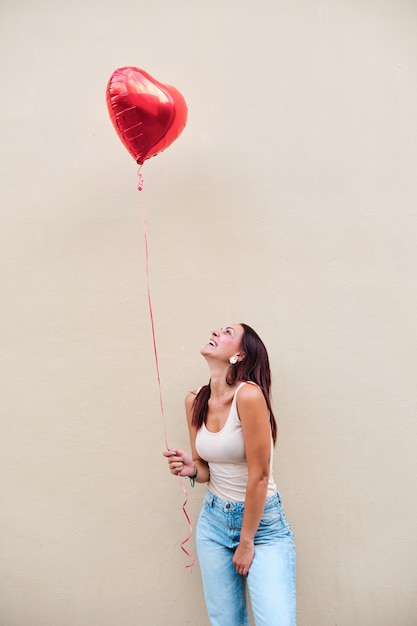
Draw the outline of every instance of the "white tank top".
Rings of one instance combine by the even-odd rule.
[[[226,423],[220,431],[214,432],[208,431],[204,423],[198,431],[196,437],[196,448],[198,455],[208,463],[210,472],[208,487],[215,495],[224,500],[239,502],[245,502],[248,474],[243,433],[237,409],[237,394],[240,388],[247,383],[243,382],[236,389]],[[267,492],[267,497],[276,493],[277,489],[272,474],[273,452],[273,441],[271,436],[270,471]]]

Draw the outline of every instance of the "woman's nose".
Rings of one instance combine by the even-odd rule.
[[[213,335],[217,337],[220,335],[220,331],[218,330],[213,330],[212,332],[212,336]]]

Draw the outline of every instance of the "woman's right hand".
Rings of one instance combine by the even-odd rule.
[[[168,461],[169,468],[172,474],[184,477],[191,476],[195,475],[195,464],[192,458],[187,454],[183,451],[179,449],[171,449],[163,452],[163,456],[167,457]]]

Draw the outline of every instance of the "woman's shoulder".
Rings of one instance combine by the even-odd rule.
[[[197,395],[197,390],[192,390],[187,393],[185,397],[185,402],[187,403],[191,401],[194,401]]]
[[[198,394],[202,388],[203,387],[200,387],[196,389],[188,392],[185,397],[185,402],[186,406],[189,406],[193,404]]]
[[[269,413],[266,399],[260,386],[254,383],[247,382],[247,384],[241,385],[236,396],[236,406],[241,423],[248,418],[251,423],[253,422],[253,417],[257,415],[259,416],[263,415],[268,416]]]
[[[258,400],[264,397],[263,393],[260,387],[255,383],[251,381],[242,381],[239,385],[236,391],[236,394],[240,401],[249,402]]]

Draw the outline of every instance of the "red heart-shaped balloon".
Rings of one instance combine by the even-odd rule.
[[[160,83],[144,71],[135,67],[124,67],[114,71],[107,85],[106,99],[110,117],[120,139],[137,163],[142,164],[147,159],[158,154],[174,142],[181,133],[186,124],[188,111],[186,103],[180,92],[171,86]]]

